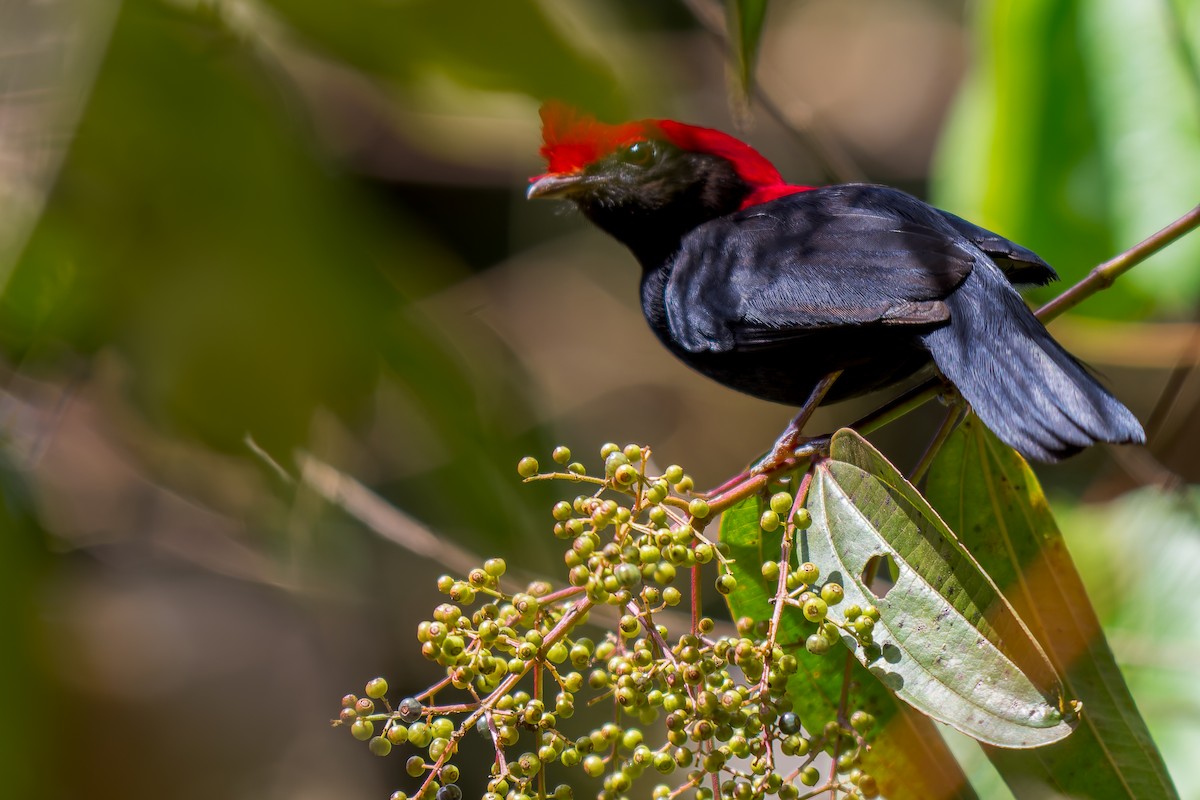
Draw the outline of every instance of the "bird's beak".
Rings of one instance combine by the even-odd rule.
[[[551,199],[568,198],[582,189],[585,184],[585,176],[581,173],[571,173],[563,174],[549,173],[533,179],[527,190],[527,199],[547,198]]]

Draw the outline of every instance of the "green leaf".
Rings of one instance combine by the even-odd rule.
[[[847,603],[876,604],[881,616],[874,630],[876,647],[862,649],[848,632],[842,638],[864,665],[901,698],[923,712],[983,742],[1010,748],[1037,747],[1066,738],[1073,729],[1060,712],[1062,694],[1051,664],[1001,593],[925,500],[882,455],[854,431],[843,429],[832,438],[831,458],[816,464],[808,502],[814,525],[801,537],[801,555],[817,564],[836,564],[838,571],[827,578],[843,583]],[[894,588],[883,597],[876,597],[863,581],[863,573],[874,558],[893,558],[899,568]]]
[[[815,627],[797,613],[785,613],[781,618],[778,641],[802,666],[789,682],[788,693],[807,730],[819,733],[827,722],[838,720],[841,697],[846,694],[845,710],[861,709],[874,715],[878,723],[870,736],[871,750],[863,755],[862,769],[877,778],[882,795],[890,800],[974,800],[977,796],[931,721],[898,699],[848,653],[832,652],[820,657],[807,652],[803,643]],[[772,617],[775,583],[764,580],[760,570],[761,562],[780,558],[781,533],[765,534],[758,525],[763,508],[762,498],[750,497],[725,512],[721,519],[720,540],[730,548],[731,570],[738,582],[736,590],[727,598],[734,619],[746,616],[763,621]]]
[[[1051,789],[1059,794],[1103,800],[1107,798],[1178,798],[1161,758],[1131,697],[1034,474],[1020,456],[999,441],[971,416],[944,445],[927,478],[927,496],[997,583],[1045,647],[1064,680],[1067,693],[1083,702],[1082,718],[1074,735],[1049,747],[1026,753],[988,748],[988,755],[1016,793],[1042,797]]]
[[[732,0],[727,4],[729,37],[741,87],[745,95],[749,96],[752,91],[754,83],[754,72],[767,10],[767,0]]]

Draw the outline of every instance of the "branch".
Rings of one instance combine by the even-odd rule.
[[[1196,228],[1200,225],[1200,204],[1175,221],[1128,250],[1094,268],[1087,276],[1038,310],[1036,315],[1044,322],[1050,321],[1098,292],[1111,286],[1117,278],[1139,263]]]

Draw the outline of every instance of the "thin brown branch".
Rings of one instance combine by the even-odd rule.
[[[1094,268],[1087,276],[1038,310],[1037,315],[1043,322],[1047,322],[1078,305],[1096,293],[1113,285],[1117,278],[1142,261],[1200,226],[1200,204],[1193,209],[1162,229],[1133,247]]]
[[[915,485],[920,482],[945,443],[961,423],[968,412],[967,407],[958,400],[949,408],[941,424],[922,455],[913,469],[909,479],[910,483]]]

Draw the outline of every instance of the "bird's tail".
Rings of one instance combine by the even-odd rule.
[[[1027,458],[1053,463],[1095,443],[1144,443],[1145,435],[1139,421],[1049,334],[996,267],[977,263],[976,268],[946,301],[950,307],[952,323],[923,336],[938,368],[955,386],[988,428]]]

